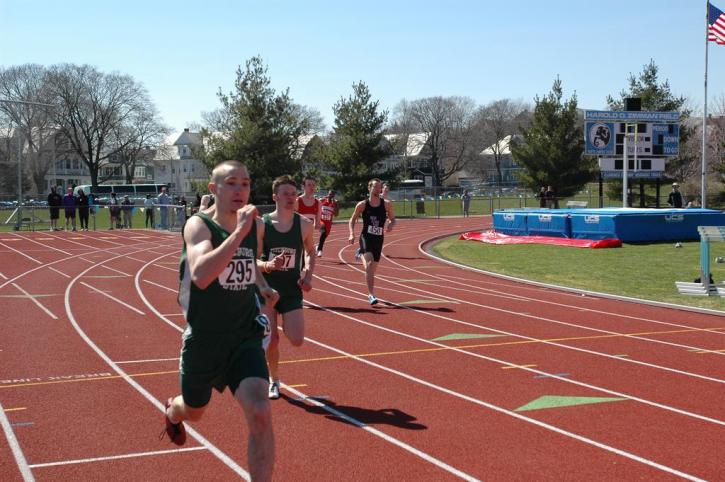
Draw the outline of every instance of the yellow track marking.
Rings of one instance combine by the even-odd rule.
[[[524,365],[512,365],[499,367],[502,369],[515,369],[530,368],[538,366],[535,364],[528,364]]]
[[[20,411],[28,409],[25,407],[17,407],[15,408],[7,408],[3,410],[5,412]]]

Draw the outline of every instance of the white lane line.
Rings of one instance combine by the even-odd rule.
[[[172,361],[176,361],[178,362],[180,358],[177,356],[178,357],[170,358],[155,359],[135,360],[119,361],[115,361],[116,364],[125,364],[144,363],[161,362]]]
[[[168,314],[164,314],[161,316],[170,317],[180,316],[183,317],[184,315],[184,313],[172,313]]]
[[[163,266],[159,264],[155,264],[154,266],[158,268],[160,268],[178,273],[179,271],[178,267],[176,268],[171,268],[167,266]]]
[[[34,464],[30,465],[30,468],[40,468],[76,464],[89,463],[103,461],[125,459],[170,454],[195,451],[207,450],[207,447],[199,446],[201,447],[192,447],[166,450],[143,452],[120,455],[100,457],[53,462]]]
[[[103,279],[113,279],[124,278],[127,276],[121,275],[89,275],[84,278]]]
[[[637,455],[605,444],[583,436],[509,410],[449,389],[418,378],[411,375],[368,360],[309,338],[305,336],[305,340],[339,354],[406,379],[413,382],[455,397],[540,427],[618,455],[692,481],[702,481],[702,479]],[[318,308],[352,320],[356,319],[346,314],[330,310],[322,306],[310,303]]]
[[[70,276],[65,273],[51,266],[48,266],[48,270],[49,269],[67,278],[70,278]]]
[[[153,282],[148,280],[144,280],[144,282],[150,284],[164,289],[175,293],[179,293],[177,289],[170,288],[161,284]]]
[[[26,297],[32,301],[41,309],[53,319],[56,320],[59,318],[55,315],[48,309],[39,302],[34,296],[30,294],[15,283],[13,281],[12,285],[17,289],[23,293]]]
[[[9,444],[10,449],[14,456],[19,469],[25,482],[31,482],[35,480],[31,470],[28,464],[16,438],[11,425],[5,414],[2,404],[0,404],[0,424],[2,427]]]
[[[0,277],[6,280],[8,279],[4,274],[0,272]]]
[[[151,304],[144,294],[140,284],[140,279],[142,272],[162,258],[169,256],[177,253],[168,253],[168,254],[160,256],[148,262],[137,271],[134,281],[136,289],[138,295],[146,306],[152,312],[160,319],[179,332],[183,332],[183,329],[163,315]]]
[[[122,301],[115,297],[110,295],[105,292],[98,289],[84,282],[79,283],[103,295],[127,308],[128,308],[137,313],[141,315],[145,316],[145,313],[138,309]]]
[[[126,277],[130,277],[133,276],[129,274],[114,268],[104,265],[101,266],[101,267],[108,270],[113,271],[117,273]]]
[[[477,358],[489,361],[503,365],[520,367],[521,370],[528,371],[534,374],[543,375],[568,383],[624,398],[690,417],[724,426],[725,421],[712,418],[674,407],[605,388],[570,378],[566,378],[532,368],[523,368],[518,364],[458,348],[422,338],[362,320],[342,313],[338,313],[331,309],[317,305],[305,299],[304,303],[332,312],[338,315],[373,328],[395,334],[431,345],[443,348]],[[359,300],[360,298],[315,288],[319,292],[329,293],[339,297],[344,297]],[[418,310],[393,303],[385,300],[380,300],[395,306],[400,306],[414,311]],[[441,315],[435,315],[444,319],[448,318]],[[543,343],[545,341],[529,338]],[[622,359],[615,356],[611,358]],[[465,324],[469,323],[459,322]]]
[[[43,264],[42,262],[16,249],[10,247],[0,242],[0,246],[6,247],[7,248],[12,251],[21,255],[29,259],[37,264]]]
[[[91,266],[76,276],[68,285],[65,292],[65,308],[69,321],[75,330],[88,346],[110,367],[122,378],[163,414],[165,411],[164,404],[158,400],[149,392],[129,375],[119,366],[111,360],[109,356],[98,347],[82,329],[77,322],[71,309],[70,300],[70,292],[75,282],[79,280],[85,273],[98,266]],[[190,425],[186,425],[187,433],[193,437],[209,450],[223,463],[239,476],[247,481],[251,480],[249,473],[237,464],[232,458],[215,446],[202,435],[191,427]],[[100,264],[114,260],[123,257],[128,259],[128,256],[121,254],[104,261]],[[139,273],[147,266],[143,266],[136,276],[136,287],[138,291],[138,279]],[[183,330],[167,320],[166,321],[179,331],[182,332]]]
[[[285,384],[281,384],[281,386],[304,401],[321,408],[335,416],[340,418],[392,444],[397,446],[442,469],[464,480],[471,481],[480,481],[478,479],[404,442],[370,426],[335,409],[319,401],[318,399],[312,398],[297,390]]]

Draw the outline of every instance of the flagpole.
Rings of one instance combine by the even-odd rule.
[[[708,62],[708,51],[709,19],[709,0],[706,0],[705,31],[705,63],[704,86],[704,103],[702,129],[702,146],[701,169],[701,207],[706,208],[706,155],[707,121],[707,84]]]

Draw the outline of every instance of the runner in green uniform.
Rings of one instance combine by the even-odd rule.
[[[274,441],[271,420],[271,410],[267,396],[268,375],[262,341],[270,329],[269,320],[260,312],[258,294],[263,297],[267,305],[274,305],[278,297],[276,291],[270,288],[259,271],[256,258],[264,226],[254,206],[247,204],[251,188],[251,182],[246,167],[237,161],[225,161],[214,168],[208,188],[216,195],[216,208],[212,214],[199,213],[188,220],[183,231],[184,243],[181,260],[181,284],[178,296],[188,325],[183,336],[180,369],[181,395],[169,399],[166,404],[166,433],[174,444],[183,445],[186,439],[184,420],[196,421],[200,419],[211,397],[213,387],[221,392],[228,387],[243,408],[249,429],[248,462],[252,480],[271,480],[274,457]]]
[[[269,398],[274,399],[279,398],[280,383],[278,370],[279,358],[279,334],[277,328],[277,313],[282,315],[283,331],[293,346],[300,346],[304,339],[304,316],[302,306],[302,291],[310,291],[313,271],[315,264],[313,234],[314,230],[313,222],[295,212],[295,203],[297,196],[296,183],[288,176],[280,176],[273,183],[273,195],[276,205],[275,211],[263,217],[265,226],[263,251],[260,266],[269,285],[279,292],[280,298],[275,307],[265,305],[263,311],[271,322],[271,338],[267,353],[267,360],[271,376],[271,382],[269,386]]]

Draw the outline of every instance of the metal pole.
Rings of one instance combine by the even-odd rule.
[[[701,178],[701,207],[706,209],[706,147],[707,125],[707,82],[708,60],[708,51],[709,11],[709,1],[706,2],[705,29],[705,62],[704,85],[704,103],[702,129]]]
[[[17,179],[18,185],[17,190],[18,202],[18,206],[16,222],[16,230],[20,230],[21,226],[23,193],[22,190],[22,167],[21,163],[22,159],[22,152],[23,140],[21,137],[22,133],[20,128],[18,125],[17,130],[18,146],[17,161],[18,165],[17,170]]]
[[[628,137],[627,126],[625,123],[625,132],[623,150],[623,196],[622,207],[624,208],[628,207],[627,199],[628,183]]]

